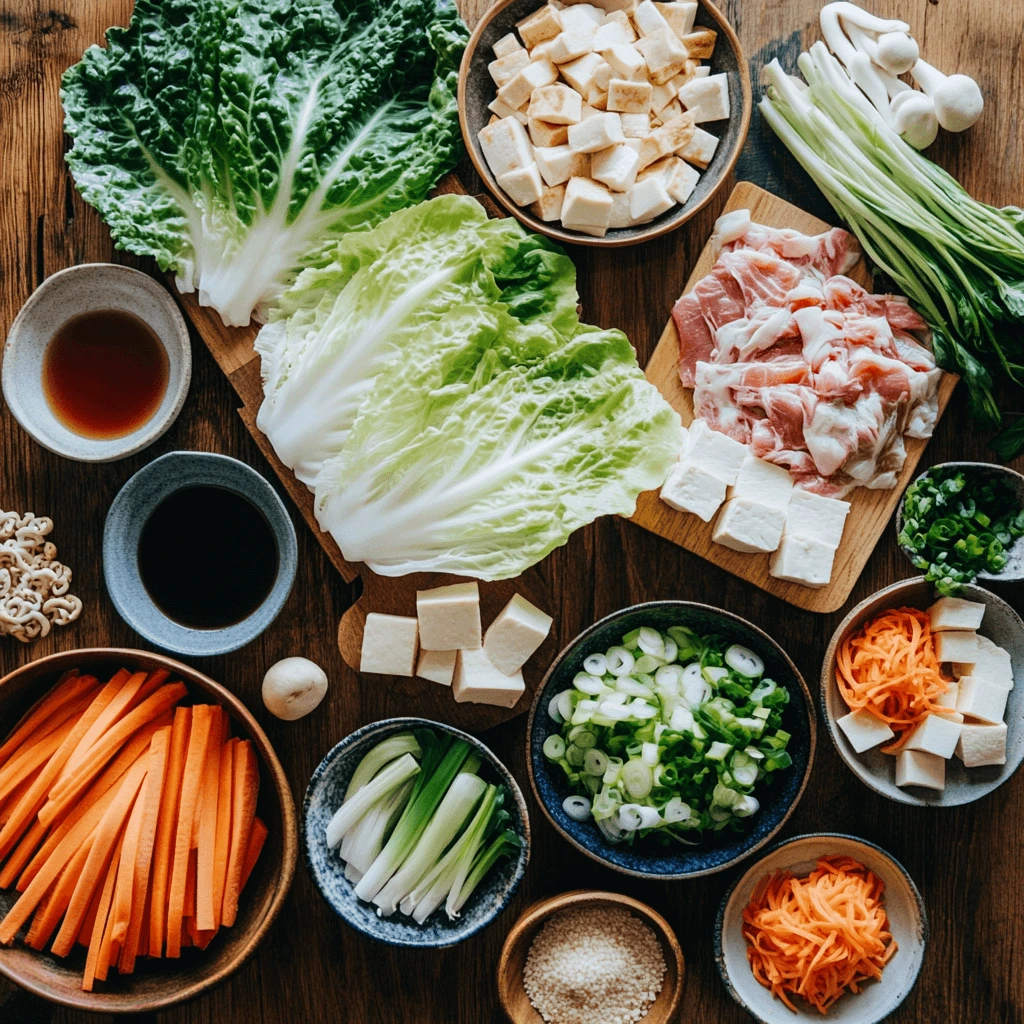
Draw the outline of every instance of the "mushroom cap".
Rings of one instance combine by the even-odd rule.
[[[938,132],[939,124],[932,100],[925,94],[911,89],[897,94],[890,107],[894,120],[895,129],[910,146],[922,151],[934,142]]]
[[[920,54],[917,42],[908,34],[900,32],[888,32],[879,36],[877,40],[877,62],[886,70],[895,75],[900,75],[910,71],[919,58]]]
[[[984,101],[981,91],[975,80],[963,74],[955,74],[945,79],[932,94],[936,117],[940,125],[947,130],[953,132],[963,131],[974,125],[983,111]]]
[[[278,718],[289,721],[303,717],[313,711],[323,699],[327,692],[328,682],[326,674],[320,666],[306,658],[295,656],[280,660],[269,668],[264,677],[262,687],[262,698],[267,709]]]

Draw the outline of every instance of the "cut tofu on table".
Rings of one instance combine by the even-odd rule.
[[[485,158],[493,174],[497,177],[512,171],[529,166],[534,161],[531,144],[521,123],[513,117],[506,117],[481,129],[477,135]]]
[[[1011,660],[1008,652],[986,637],[976,634],[976,649],[970,661],[953,661],[953,671],[959,677],[968,676],[977,676],[1011,689],[1015,686]],[[949,635],[940,633],[936,636]]]
[[[508,675],[500,672],[491,662],[483,648],[476,650],[461,650],[458,654],[453,685],[454,699],[458,702],[480,703],[509,708],[513,708],[525,691],[525,686],[521,671]]]
[[[857,709],[836,720],[836,724],[842,731],[856,753],[860,753],[893,739],[895,735],[891,728],[883,721],[865,709]]]
[[[475,581],[416,592],[416,603],[420,645],[424,650],[447,651],[458,649],[479,649],[482,644],[482,634],[478,585]]]
[[[945,758],[923,751],[911,749],[903,749],[896,756],[895,782],[898,787],[913,786],[941,791],[945,789]]]
[[[504,674],[511,676],[523,666],[542,644],[548,635],[553,621],[552,617],[516,593],[486,630],[483,647],[491,663]]]
[[[930,713],[912,730],[902,749],[923,751],[944,758],[952,757],[959,741],[962,721],[955,721],[953,715]]]
[[[802,489],[793,489],[786,510],[786,525],[784,535],[815,539],[832,548],[839,548],[850,507],[850,502],[819,495]]]
[[[450,686],[453,680],[457,654],[457,650],[443,651],[435,651],[421,650],[419,656],[416,672],[417,677],[446,686]]]
[[[979,650],[976,633],[972,630],[946,630],[934,634],[934,644],[937,660],[941,663],[971,663]]]
[[[964,716],[989,724],[997,724],[1003,721],[1006,705],[1010,690],[1005,687],[975,676],[964,676],[959,680],[956,706],[956,710]]]
[[[359,672],[412,677],[415,673],[418,644],[418,623],[416,618],[378,613],[369,613],[366,618],[362,641]]]
[[[957,710],[957,703],[959,695],[959,684],[956,682],[950,682],[945,692],[932,702],[938,706],[948,708],[952,710]]]
[[[1007,728],[1006,723],[992,724],[976,724],[966,723],[961,727],[959,740],[955,752],[966,768],[980,767],[991,765],[1001,765],[1006,763],[1006,750]]]
[[[687,456],[673,467],[660,492],[661,499],[672,508],[694,514],[709,523],[725,499],[727,485],[721,478],[709,471],[705,465]]]
[[[814,588],[826,586],[831,580],[836,548],[816,538],[787,533],[788,525],[787,519],[779,546],[772,554],[769,566],[770,575],[776,578]]]
[[[986,608],[985,604],[954,597],[942,597],[929,607],[928,612],[930,628],[934,632],[950,630],[977,630],[982,624]]]
[[[723,505],[715,524],[712,536],[713,541],[733,550],[744,553],[772,552],[779,546],[785,521],[784,510],[744,497],[732,497]]]
[[[794,491],[793,479],[784,467],[770,463],[748,453],[738,470],[736,480],[729,494],[730,498],[739,497],[754,500],[761,504],[770,506],[784,513],[786,513]]]
[[[612,204],[612,196],[610,191],[599,183],[588,178],[574,177],[568,181],[562,207],[562,222],[564,226],[602,237],[606,233],[610,219]]]
[[[739,472],[749,455],[747,447],[724,433],[711,429],[704,420],[697,419],[688,427],[686,447],[684,453],[685,457],[698,463],[710,473],[730,486],[735,484]]]
[[[497,183],[513,200],[517,205],[527,206],[540,200],[545,187],[537,163],[533,162],[526,167],[511,171],[497,177]]]

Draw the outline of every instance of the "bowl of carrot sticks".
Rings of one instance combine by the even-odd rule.
[[[1013,774],[1024,759],[1024,687],[1013,685],[1024,681],[1024,621],[1000,596],[973,584],[964,585],[955,596],[940,596],[923,577],[894,583],[858,604],[836,630],[823,661],[821,681],[822,709],[836,750],[857,777],[875,792],[895,801],[918,806],[958,806],[987,796]]]
[[[298,852],[295,808],[282,767],[258,723],[239,700],[212,679],[168,657],[129,649],[87,649],[50,655],[0,678],[0,844],[0,972],[39,996],[71,1007],[104,1013],[151,1012],[191,998],[224,979],[252,953],[276,916],[291,884]]]
[[[793,838],[778,845],[745,872],[727,892],[720,907],[715,930],[716,962],[730,996],[762,1024],[826,1019],[844,1024],[876,1024],[894,1011],[910,992],[920,971],[928,935],[927,916],[920,893],[905,868],[887,852],[865,840],[837,833],[820,833]]]

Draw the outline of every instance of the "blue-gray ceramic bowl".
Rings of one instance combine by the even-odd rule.
[[[195,657],[218,655],[234,651],[256,638],[274,621],[291,591],[297,567],[297,536],[284,504],[271,485],[251,467],[235,459],[216,453],[180,451],[166,454],[145,466],[127,481],[113,501],[106,517],[103,541],[103,569],[107,590],[118,613],[138,634],[161,649]],[[214,486],[229,489],[249,500],[264,516],[274,535],[278,554],[277,576],[268,596],[247,618],[223,629],[193,629],[170,618],[153,602],[140,576],[138,554],[140,535],[149,516],[164,499],[181,489],[196,486]],[[210,524],[225,531],[225,558],[239,556],[231,550],[230,524]]]
[[[779,831],[805,791],[817,741],[814,705],[804,680],[786,653],[763,631],[735,614],[705,604],[667,599],[633,606],[606,616],[579,635],[554,661],[535,696],[527,726],[527,764],[534,793],[546,817],[563,837],[588,857],[621,873],[646,879],[679,880],[711,874],[729,867],[766,845]],[[561,769],[550,764],[541,752],[545,739],[560,728],[548,715],[548,705],[553,696],[570,687],[586,656],[618,644],[624,634],[645,624],[662,630],[674,624],[688,627],[703,635],[716,634],[758,652],[765,664],[765,673],[789,690],[790,700],[783,714],[784,727],[792,735],[788,747],[794,763],[791,768],[779,773],[770,787],[758,787],[757,796],[761,806],[745,833],[718,832],[705,838],[700,845],[663,847],[641,840],[631,846],[609,844],[592,820],[576,821],[563,811],[563,799],[571,794]]]
[[[301,817],[302,845],[309,871],[325,900],[346,923],[368,937],[389,945],[419,948],[443,948],[456,945],[496,919],[508,905],[524,875],[529,858],[531,841],[528,811],[522,794],[512,774],[480,740],[451,726],[423,718],[405,717],[387,719],[362,727],[337,744],[314,771],[305,796]],[[481,776],[488,782],[503,782],[513,797],[503,805],[510,815],[507,827],[513,829],[523,841],[517,858],[504,858],[495,865],[469,899],[457,920],[451,923],[441,907],[421,926],[399,912],[388,918],[377,917],[376,908],[358,899],[344,873],[344,865],[336,853],[326,848],[325,827],[342,802],[350,778],[365,754],[392,734],[423,728],[441,731],[468,742],[482,757]]]

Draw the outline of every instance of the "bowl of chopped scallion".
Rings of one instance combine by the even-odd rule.
[[[618,611],[588,628],[558,656],[534,699],[527,730],[527,758],[532,787],[545,815],[567,840],[591,858],[627,875],[668,880],[699,876],[723,870],[767,843],[787,820],[805,788],[815,747],[815,715],[806,685],[790,658],[766,633],[740,617],[711,606],[683,601],[658,601]]]

